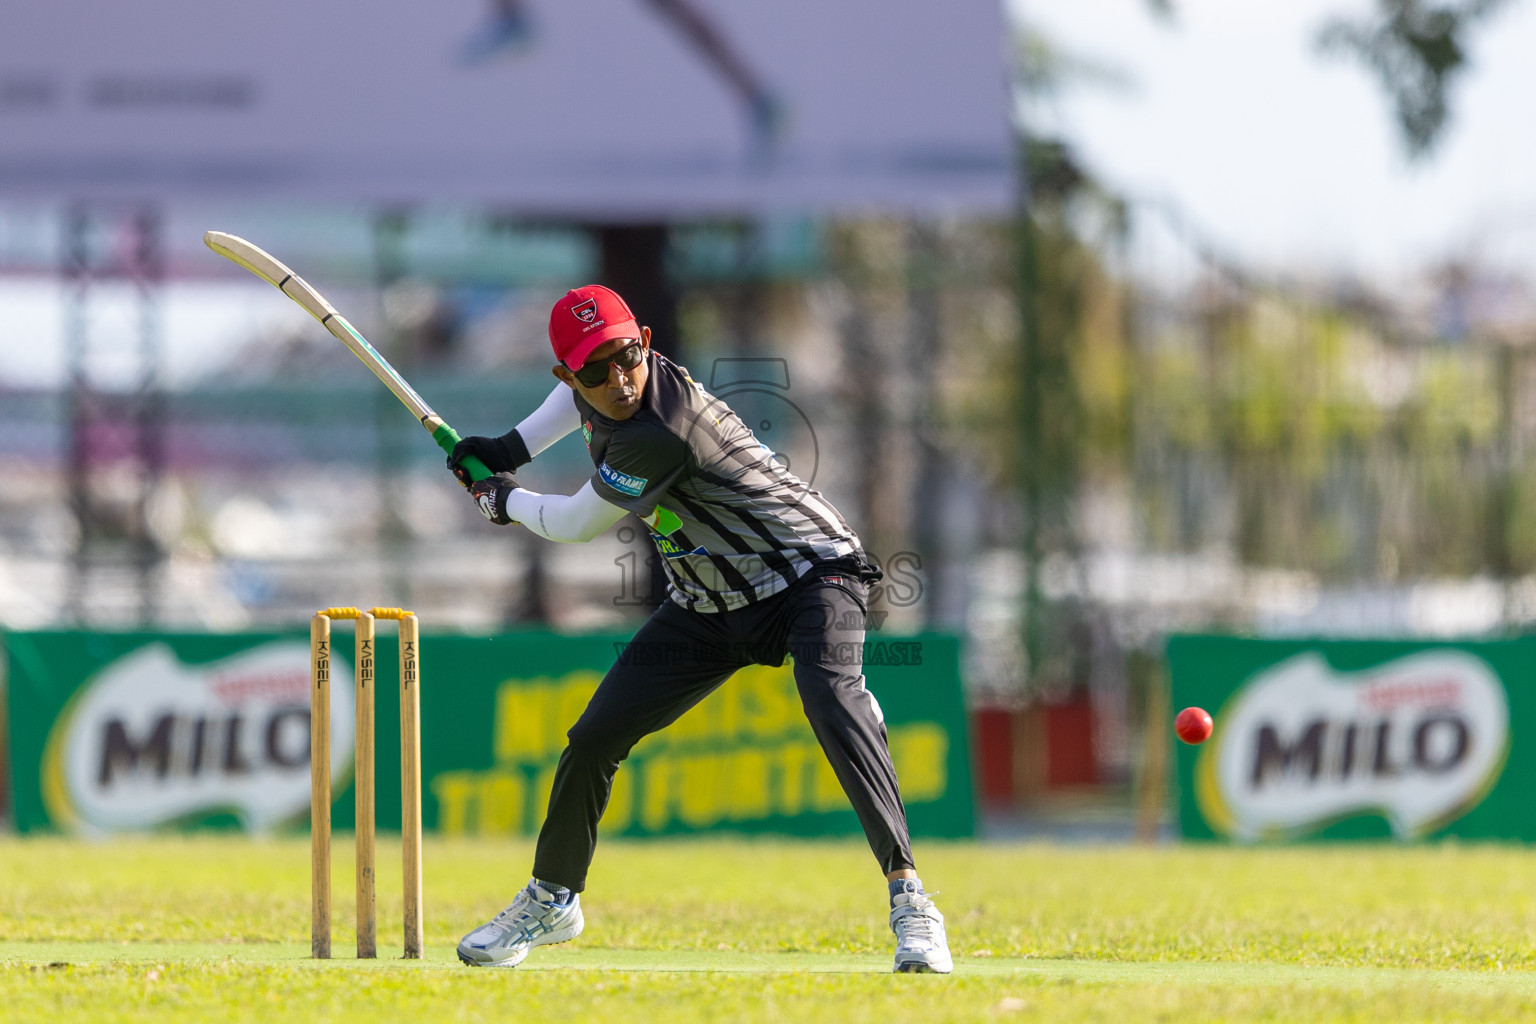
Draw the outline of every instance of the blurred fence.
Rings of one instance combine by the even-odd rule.
[[[1015,683],[980,695],[1010,720],[989,726],[1015,751],[1004,801],[1051,787],[1053,778],[1128,779],[1160,740],[1160,672],[1163,640],[1170,632],[1196,630],[1262,635],[1396,637],[1473,636],[1521,631],[1536,613],[1531,446],[1536,440],[1536,411],[1530,399],[1536,307],[1529,285],[1477,266],[1453,266],[1377,293],[1353,280],[1282,281],[1236,265],[1157,206],[1086,208],[1043,189],[1028,227],[1020,226],[1022,337],[1016,359],[1020,413],[1012,423],[993,421],[994,443],[1015,470],[1017,558],[977,581],[1016,613],[997,616],[997,633],[1018,639]],[[1074,768],[1073,735],[1096,749],[1088,767]]]
[[[1015,223],[862,221],[672,225],[663,257],[678,329],[660,341],[843,509],[891,575],[878,603],[882,630],[950,629],[965,636],[965,682],[973,705],[1006,716],[985,726],[1007,742],[1008,801],[1053,785],[1125,785],[1139,762],[1163,638],[1172,630],[1393,635],[1471,634],[1522,628],[1536,613],[1536,480],[1525,456],[1536,439],[1526,304],[1479,307],[1475,275],[1429,296],[1372,297],[1353,284],[1286,285],[1255,279],[1140,208],[1106,231],[1041,203],[1028,238]],[[618,627],[644,614],[645,535],[628,524],[588,546],[551,545],[487,526],[441,469],[441,456],[381,387],[316,325],[267,318],[285,299],[198,251],[197,220],[166,218],[161,323],[174,333],[179,309],[211,300],[251,317],[247,328],[227,318],[207,347],[235,355],[198,370],[195,331],[155,385],[162,468],[146,502],[110,456],[129,431],[106,411],[82,437],[62,371],[0,378],[0,624],[13,628],[72,626],[241,629],[293,626],[319,605],[408,604],[437,629],[484,631],[527,622],[569,630]],[[461,433],[503,432],[551,388],[542,319],[563,288],[600,276],[595,250],[581,229],[395,215],[327,231],[287,222],[283,255],[326,291]],[[84,301],[58,289],[51,215],[0,216],[1,293],[10,308]],[[68,308],[0,323],[0,345],[34,349],[37,365],[57,366]],[[585,451],[567,438],[528,472],[530,487],[571,491],[591,472]],[[121,311],[93,322],[98,352],[131,343],[144,323]],[[70,499],[71,444],[94,449],[92,508]]]
[[[1475,281],[1429,283],[1428,293],[1376,298],[1349,284],[1307,288],[1258,282],[1210,262],[1201,278],[1176,293],[1144,287],[1133,297],[1137,326],[1128,361],[1137,382],[1129,407],[1132,495],[1147,548],[1183,553],[1218,552],[1269,581],[1213,621],[1262,630],[1359,631],[1404,635],[1516,629],[1536,614],[1527,594],[1536,565],[1535,478],[1527,456],[1536,442],[1536,408],[1529,396],[1536,379],[1536,310],[1526,301],[1478,306]],[[1455,581],[1462,596],[1438,598],[1432,589]],[[1347,615],[1330,594],[1348,594],[1357,614]]]
[[[4,243],[18,305],[46,294],[61,311],[11,325],[13,381],[0,380],[0,457],[8,468],[0,518],[7,554],[0,580],[0,619],[12,626],[272,627],[301,621],[316,605],[354,602],[409,604],[443,628],[482,629],[517,622],[549,622],[567,630],[615,625],[643,614],[648,543],[632,523],[591,546],[554,546],[485,525],[442,469],[441,454],[358,363],[275,292],[199,250],[188,219],[132,217],[128,234],[160,222],[166,282],[123,294],[130,274],[107,270],[57,291],[46,260],[60,256],[30,213]],[[673,228],[664,258],[677,329],[658,333],[656,343],[741,413],[765,441],[859,522],[869,550],[893,567],[889,629],[958,624],[965,618],[963,568],[985,542],[968,523],[985,518],[989,486],[962,462],[964,439],[947,438],[935,397],[947,346],[963,344],[935,315],[944,301],[970,307],[969,291],[1000,287],[945,274],[939,236],[899,223],[841,226],[790,220],[781,224],[706,224]],[[505,254],[551,248],[551,228],[490,222],[459,229],[464,248],[503,254],[479,266],[443,255],[442,226],[389,213],[379,220],[372,255],[314,251],[313,235],[279,221],[269,244],[319,285],[462,433],[504,432],[554,388],[543,328],[550,302],[567,286],[601,276],[595,251],[575,228],[548,273]],[[574,436],[543,455],[524,477],[534,488],[572,492],[592,471]],[[264,302],[301,319],[260,316],[174,337],[178,311],[209,301],[200,288],[253,312]],[[111,230],[83,231],[76,210],[60,211],[58,229],[78,247],[116,252]],[[151,351],[159,375],[101,372],[126,349]],[[990,304],[1006,337],[1007,295]]]

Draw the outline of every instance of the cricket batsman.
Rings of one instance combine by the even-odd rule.
[[[456,953],[469,966],[516,966],[534,946],[574,939],[584,928],[580,901],[616,770],[638,740],[668,726],[746,664],[780,665],[791,655],[796,686],[811,727],[855,810],[888,885],[897,972],[951,972],[944,920],[917,875],[881,709],[864,684],[862,654],[870,584],[882,575],[867,559],[857,536],[834,506],[787,470],[722,401],[709,394],[680,366],[650,349],[651,329],[639,326],[623,298],[605,287],[592,284],[570,291],[552,310],[548,328],[560,384],[533,414],[501,437],[467,436],[447,460],[492,524],[519,524],[552,542],[589,542],[631,512],[649,526],[666,570],[669,597],[631,639],[572,728],[558,764],[529,882],[505,909],[463,938]],[[511,474],[557,440],[580,427],[596,471],[575,495],[542,495],[519,486]],[[477,455],[495,475],[473,484],[459,462]]]

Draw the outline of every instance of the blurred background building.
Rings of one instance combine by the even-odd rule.
[[[638,622],[654,601],[654,551],[632,521],[589,545],[560,546],[486,525],[392,397],[297,306],[201,246],[204,229],[231,230],[270,250],[323,290],[461,433],[503,433],[552,387],[544,322],[566,288],[596,280],[623,291],[666,353],[684,363],[853,520],[889,575],[877,604],[880,630],[962,635],[982,802],[1004,817],[1085,793],[1112,809],[1130,804],[1161,722],[1161,657],[1169,633],[1218,629],[1263,635],[1470,635],[1518,631],[1536,616],[1536,406],[1531,401],[1536,217],[1487,217],[1489,248],[1427,236],[1386,273],[1368,259],[1305,259],[1251,245],[1237,217],[1128,171],[1101,110],[1168,80],[1155,65],[1140,84],[1113,48],[1260,47],[1212,3],[948,4],[527,3],[287,5],[290,19],[327,22],[303,41],[281,33],[282,17],[166,0],[124,11],[84,0],[25,5],[0,40],[0,628],[296,629],[317,606],[351,603],[413,606],[431,629],[474,633],[533,623],[573,632]],[[1299,34],[1272,38],[1375,102],[1357,126],[1420,175],[1457,144],[1455,93],[1475,50],[1530,5],[1337,2],[1292,15]],[[528,470],[530,487],[572,491],[591,473],[585,451],[567,438]],[[1235,136],[1273,111],[1219,106],[1184,110],[1200,137]],[[1192,141],[1143,145],[1147,169],[1204,167]],[[1260,169],[1237,167],[1239,206],[1281,205]],[[1097,17],[1108,54],[1075,50]]]

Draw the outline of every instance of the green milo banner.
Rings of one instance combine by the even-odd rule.
[[[38,632],[4,636],[14,816],[17,829],[97,835],[158,828],[219,827],[268,832],[307,827],[309,808],[309,647],[307,635]],[[480,638],[425,635],[420,646],[424,818],[427,829],[449,835],[527,835],[539,827],[564,737],[627,638],[622,636],[567,636],[529,632]],[[671,727],[642,741],[621,768],[603,825],[609,835],[644,836],[718,829],[810,835],[858,833],[857,820],[803,717],[790,666],[744,668]],[[883,710],[914,835],[957,837],[973,834],[973,804],[956,637],[924,635],[867,642],[864,654],[867,684]],[[377,644],[377,814],[383,829],[399,827],[398,683],[393,625],[380,621]],[[332,694],[333,821],[343,830],[353,822],[352,773],[355,727],[350,630],[339,621],[333,631]]]
[[[1179,819],[1183,836],[1247,842],[1387,838],[1405,841],[1442,837],[1536,841],[1536,819],[1529,796],[1536,781],[1536,747],[1527,741],[1536,729],[1536,639],[1457,643],[1272,640],[1182,635],[1169,640],[1168,657],[1173,707],[1202,706],[1213,714],[1214,734],[1201,746],[1178,745]]]

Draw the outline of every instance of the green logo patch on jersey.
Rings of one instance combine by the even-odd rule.
[[[652,536],[659,552],[668,559],[682,558],[688,555],[702,555],[707,554],[706,550],[701,546],[690,551],[685,549],[680,545],[669,538],[653,533]]]
[[[643,517],[644,522],[655,536],[662,537],[668,536],[680,529],[682,524],[680,519],[676,514],[658,505],[651,515]]]

